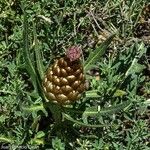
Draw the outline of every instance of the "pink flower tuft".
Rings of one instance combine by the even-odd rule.
[[[68,49],[66,53],[67,59],[68,57],[71,62],[76,60],[80,58],[81,54],[81,48],[78,46],[73,46],[69,48]]]

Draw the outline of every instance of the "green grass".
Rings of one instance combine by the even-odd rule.
[[[120,150],[131,150],[135,149],[140,150],[146,150],[150,149],[150,140],[149,108],[150,104],[149,97],[150,93],[149,66],[149,45],[144,43],[142,40],[134,37],[134,28],[138,21],[144,5],[149,0],[143,0],[137,1],[133,0],[121,1],[112,0],[108,1],[90,0],[68,0],[62,1],[54,0],[50,1],[46,0],[33,1],[23,0],[11,0],[7,1],[3,0],[0,3],[0,149],[2,146],[21,147],[25,146],[31,149],[44,149],[48,148],[61,150],[65,149],[94,150],[109,150],[113,149]],[[46,102],[42,92],[41,83],[44,73],[48,66],[56,58],[65,54],[65,50],[72,45],[81,45],[83,52],[84,60],[83,64],[87,73],[87,79],[89,83],[89,87],[83,96],[79,101],[68,107],[62,107]],[[101,77],[98,79],[88,71],[95,68]]]

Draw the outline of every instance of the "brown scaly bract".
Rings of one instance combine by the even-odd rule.
[[[55,61],[53,65],[49,67],[45,75],[43,82],[43,87],[45,95],[49,101],[52,101],[56,103],[63,104],[69,104],[79,99],[84,91],[85,89],[85,76],[83,72],[83,67],[80,61],[80,56],[81,52],[79,47],[72,46],[74,47],[69,48],[65,57],[60,58]]]

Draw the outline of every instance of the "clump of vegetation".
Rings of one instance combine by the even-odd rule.
[[[19,0],[0,1],[0,60],[0,148],[3,149],[44,149],[48,148],[53,149],[126,149],[149,149],[150,145],[149,122],[150,89],[149,66],[149,40],[150,35],[148,30],[150,26],[149,21],[149,5],[147,0],[133,1],[105,1],[101,2],[97,0],[61,1],[54,0],[52,1],[43,0],[37,1]],[[49,66],[53,66],[55,62],[65,55],[66,49],[73,45],[77,45],[82,49],[80,63],[76,64],[68,60],[69,66],[76,70],[77,65],[84,73],[85,79],[81,79],[84,84],[84,88],[81,92],[82,94],[71,103],[64,104],[61,97],[58,104],[46,98],[46,94],[44,93],[43,82],[44,75]],[[138,29],[142,29],[139,34]]]

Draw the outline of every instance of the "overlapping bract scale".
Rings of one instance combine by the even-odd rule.
[[[43,86],[46,97],[51,101],[62,104],[68,104],[77,100],[80,98],[85,89],[85,77],[83,71],[83,67],[79,61],[70,62],[68,58],[64,57],[65,58],[59,58],[59,59],[55,61],[53,65],[49,67],[45,75],[44,81],[43,82]]]

